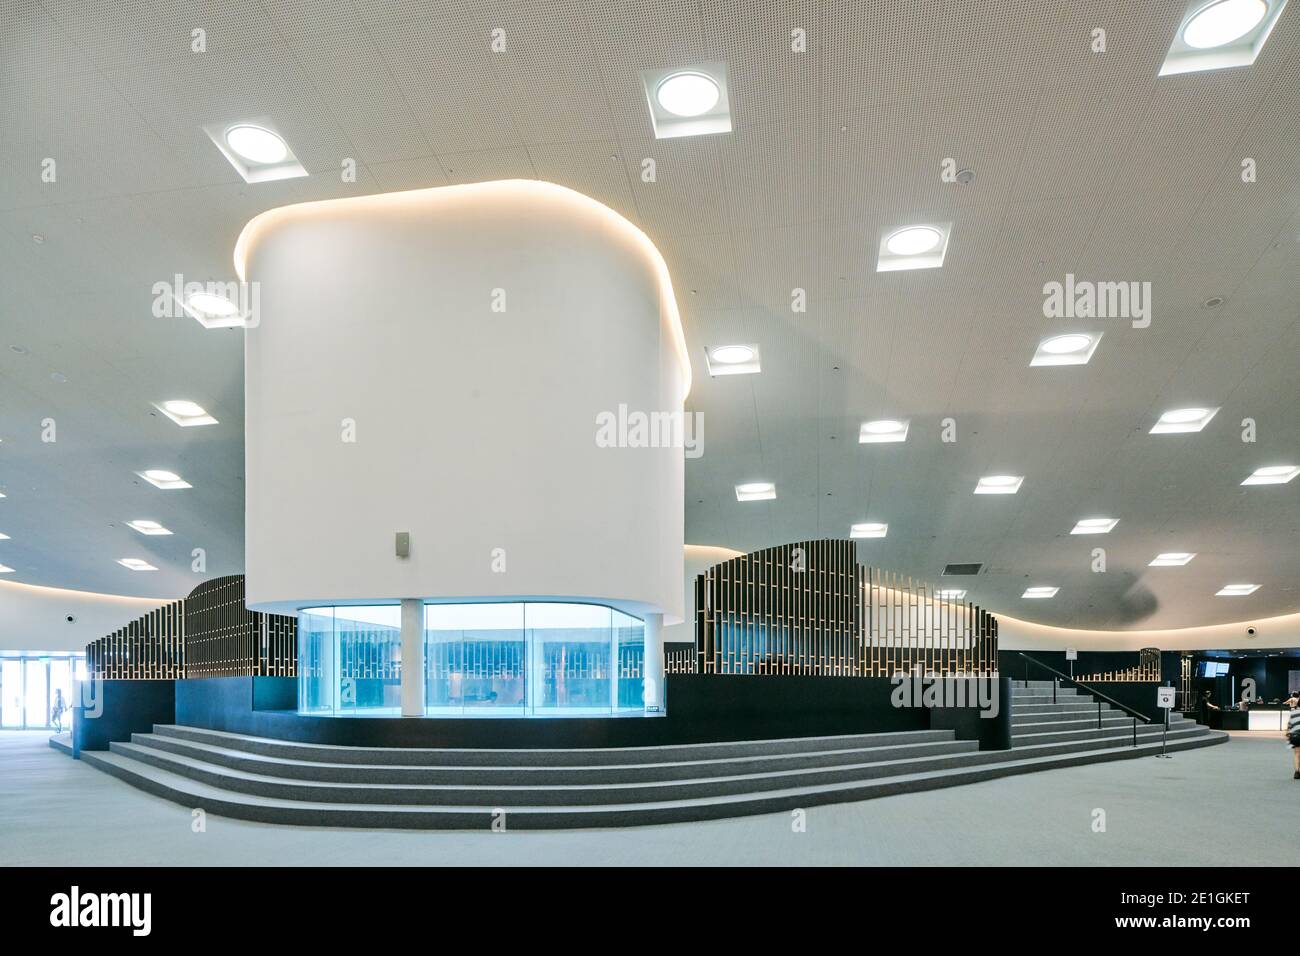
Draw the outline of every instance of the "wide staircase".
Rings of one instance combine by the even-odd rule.
[[[379,828],[488,829],[598,828],[695,821],[781,811],[940,788],[1016,774],[1160,753],[1162,728],[1139,725],[1134,747],[1132,718],[1106,705],[1099,707],[1091,698],[1058,688],[1054,702],[1051,682],[1020,682],[1013,688],[1012,750],[979,752],[976,741],[957,741],[951,731],[924,731],[632,748],[547,750],[370,748],[306,744],[163,724],[103,751],[83,751],[80,759],[155,795],[214,814],[266,823]],[[1182,750],[1225,742],[1228,737],[1173,715],[1167,749]]]

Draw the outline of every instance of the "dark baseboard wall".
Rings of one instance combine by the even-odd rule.
[[[155,723],[175,723],[175,697],[177,681],[161,680],[99,680],[82,685],[84,698],[75,702],[72,711],[72,731],[73,757],[79,756],[81,750],[108,750],[110,741],[128,741],[133,733],[150,733]]]
[[[238,677],[177,681],[175,722],[209,729],[311,743],[358,746],[505,748],[625,747],[939,729],[953,729],[959,739],[979,740],[982,749],[1004,749],[1010,745],[1008,708],[1009,682],[992,679],[999,697],[995,716],[984,717],[973,694],[970,706],[931,709],[915,701],[906,706],[895,705],[895,684],[886,678],[834,678],[811,676],[670,675],[667,714],[655,717],[492,718],[457,717],[417,719],[390,717],[318,717],[293,713],[296,690],[293,678]]]

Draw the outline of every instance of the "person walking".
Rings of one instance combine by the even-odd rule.
[[[56,727],[57,732],[62,733],[62,716],[68,709],[61,689],[56,689],[55,696],[52,707],[51,716]]]
[[[1293,780],[1300,780],[1300,691],[1295,691],[1286,702],[1291,707],[1287,728],[1287,738],[1293,752]]]

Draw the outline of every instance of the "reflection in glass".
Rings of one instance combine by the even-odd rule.
[[[299,615],[298,642],[299,666],[299,711],[306,713],[335,714],[400,714],[400,605],[346,606],[303,609]]]
[[[526,654],[524,632],[524,604],[465,604],[461,605],[427,605],[425,609],[426,667],[426,712],[432,714],[452,714],[474,711],[523,714],[526,706],[525,687]]]

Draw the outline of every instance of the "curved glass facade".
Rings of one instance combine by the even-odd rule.
[[[607,606],[550,602],[427,604],[424,609],[426,714],[433,716],[553,716],[643,711],[644,622]],[[400,714],[400,606],[303,608],[299,616],[299,711],[317,714]]]

